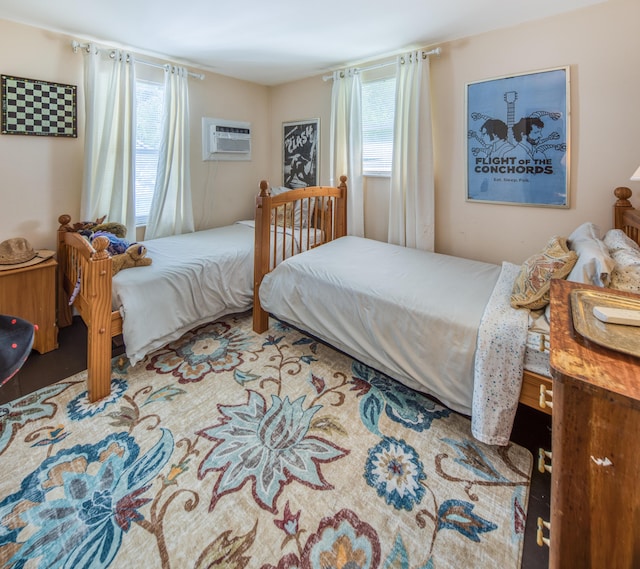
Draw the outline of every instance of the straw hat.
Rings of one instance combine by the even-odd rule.
[[[56,253],[54,251],[44,250],[34,250],[27,240],[23,238],[11,238],[0,243],[0,271],[20,268],[34,265],[50,258]]]

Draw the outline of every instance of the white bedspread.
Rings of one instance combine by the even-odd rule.
[[[517,310],[510,307],[510,297],[514,282],[520,270],[519,266],[504,261],[498,281],[484,311],[478,334],[475,362],[475,375],[473,396],[472,433],[478,440],[488,444],[506,445],[509,441],[522,385],[522,376],[529,323],[529,311],[521,309]]]
[[[119,310],[123,319],[123,336],[127,356],[133,365],[150,352],[178,338],[190,329],[230,313],[248,310],[253,304],[253,258],[254,232],[252,224],[237,223],[233,225],[146,241],[147,256],[152,259],[152,265],[124,270],[114,276],[112,292],[114,308]]]
[[[501,271],[501,266],[416,250],[360,238],[347,236],[289,259],[265,277],[259,291],[263,308],[282,320],[311,333],[367,364],[418,390],[432,394],[450,408],[471,415],[474,377],[474,356],[478,330],[482,316]]]
[[[152,265],[124,270],[114,276],[112,290],[113,309],[120,311],[123,321],[123,337],[127,355],[133,366],[150,352],[180,337],[190,329],[228,314],[249,310],[253,305],[254,220],[244,220],[232,225],[146,241],[147,256],[152,259]],[[299,253],[301,240],[305,249],[308,242],[312,244],[323,235],[320,230],[311,229],[302,231],[273,226],[271,231],[273,244],[277,248],[276,264],[282,256]]]

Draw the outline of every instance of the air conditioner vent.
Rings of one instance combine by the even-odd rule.
[[[208,118],[203,118],[203,160],[250,160],[251,154],[251,128],[250,123]]]

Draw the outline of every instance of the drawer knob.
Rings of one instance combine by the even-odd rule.
[[[537,522],[537,543],[539,547],[545,545],[550,548],[550,537],[546,539],[543,535],[544,529],[548,530],[550,535],[551,527],[551,523],[545,521],[540,517],[538,517]]]
[[[553,408],[553,404],[552,399],[553,395],[553,391],[549,389],[543,384],[541,384],[540,389],[539,406],[544,409],[545,408]]]
[[[538,470],[542,473],[547,472],[552,473],[552,468],[551,464],[546,464],[546,459],[552,460],[552,451],[546,451],[542,448],[539,448],[538,457]]]

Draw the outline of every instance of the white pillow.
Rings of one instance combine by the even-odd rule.
[[[585,222],[574,230],[567,239],[569,245],[571,241],[583,239],[600,239],[600,231],[597,225],[591,222]]]
[[[604,241],[605,244],[608,248],[611,254],[617,250],[635,250],[640,251],[640,246],[630,238],[620,229],[611,229],[605,234]]]
[[[569,237],[567,241],[569,248],[577,253],[578,257],[577,262],[565,280],[603,287],[609,286],[611,275],[616,263],[611,256],[608,248],[599,237],[600,232],[597,226],[591,222],[587,222],[578,227]]]
[[[313,215],[313,211],[315,200],[313,199],[304,199],[296,202],[294,207],[293,222],[294,227],[299,227],[302,223],[302,227],[306,227],[307,221]],[[292,190],[291,188],[279,186],[281,187],[270,187],[271,195],[278,195]],[[308,216],[306,211],[310,209]]]
[[[615,267],[612,273],[610,287],[614,289],[637,293],[640,293],[640,249],[628,248],[630,249],[620,249],[613,251],[612,255],[616,263]]]

